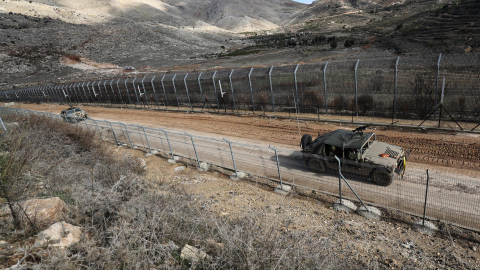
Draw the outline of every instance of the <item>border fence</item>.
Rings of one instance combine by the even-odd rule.
[[[101,120],[87,119],[83,121],[70,120],[56,114],[5,107],[0,107],[0,114],[5,120],[10,115],[27,115],[31,114],[53,118],[60,121],[67,120],[77,127],[92,130],[102,140],[133,148],[141,149],[151,153],[157,153],[172,158],[176,156],[183,157],[190,160],[198,166],[203,162],[236,172],[244,172],[250,175],[269,179],[273,181],[294,186],[296,190],[310,194],[315,191],[330,195],[333,203],[342,187],[337,174],[315,174],[302,164],[302,156],[300,152],[289,149],[244,144],[224,139],[217,139],[169,131],[161,129]],[[399,218],[407,222],[413,222],[404,214],[419,216],[425,215],[428,219],[455,225],[464,228],[480,232],[480,184],[478,178],[446,174],[442,171],[430,170],[429,177],[424,170],[410,170],[408,168],[404,177],[397,176],[393,183],[386,187],[376,185],[368,181],[348,177],[348,183],[353,189],[340,191],[342,197],[352,200],[358,205],[360,201],[357,196],[368,205],[379,206],[389,210]]]
[[[437,122],[442,116],[441,111],[436,110],[441,101],[447,128],[475,130],[480,124],[480,52],[461,55],[442,55],[415,57],[401,57],[328,61],[311,64],[242,68],[238,69],[179,72],[169,72],[133,77],[128,77],[8,90],[0,93],[0,102],[52,102],[76,104],[91,104],[123,106],[142,106],[151,108],[227,112],[238,113],[242,111],[251,113],[300,114],[335,115],[336,119],[349,118],[360,120],[364,117],[378,117],[385,118],[393,123],[437,126]],[[420,121],[429,118],[424,124]]]

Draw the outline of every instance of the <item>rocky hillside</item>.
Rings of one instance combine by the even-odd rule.
[[[0,3],[0,11],[18,13],[35,17],[49,17],[70,23],[79,24],[87,24],[106,23],[114,21],[151,21],[160,22],[174,26],[201,26],[205,24],[231,31],[241,32],[274,29],[287,23],[290,19],[307,6],[290,0],[188,0],[184,1],[168,0],[148,0],[80,1],[45,0],[27,1],[23,0],[5,0]]]

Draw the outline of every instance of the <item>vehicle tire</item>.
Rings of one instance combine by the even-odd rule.
[[[325,165],[324,161],[319,159],[311,158],[309,162],[309,167],[310,165],[311,170],[317,173],[321,173],[325,172]]]
[[[385,171],[381,170],[377,171],[374,171],[372,174],[372,179],[377,185],[384,186],[389,186],[393,181],[393,175]]]
[[[300,145],[302,149],[305,149],[310,143],[311,145],[312,139],[311,135],[307,134],[304,134],[301,139],[301,143]]]

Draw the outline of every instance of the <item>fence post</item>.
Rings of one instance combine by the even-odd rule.
[[[91,91],[89,87],[90,82],[87,82],[87,86],[86,84],[88,96],[89,98],[89,102],[90,100],[93,101],[93,98],[91,96]],[[93,103],[95,102],[91,102],[89,103]]]
[[[231,142],[227,140],[224,137],[223,140],[228,143],[230,148],[233,164],[234,165],[235,175],[238,175],[237,170],[234,154],[232,147],[232,146]]]
[[[277,149],[270,145],[268,146],[275,151],[276,159],[277,166],[279,177],[280,183],[282,188],[283,188],[283,184],[281,174],[279,162],[279,159]]]
[[[99,135],[102,141],[104,140],[98,125],[96,120],[92,120],[95,124],[97,128]]]
[[[164,79],[166,75],[164,74],[161,80],[162,87],[164,92],[165,104],[165,108],[168,109],[168,102],[165,88],[164,83]]]
[[[112,92],[113,100],[113,104],[117,103],[117,101],[113,87],[113,79],[112,79],[109,84],[110,86],[110,88]]]
[[[137,93],[135,85],[135,80],[136,82],[137,77],[134,77],[133,81],[132,82],[133,89],[137,100],[137,104],[141,104],[140,103]],[[136,104],[135,105],[136,107]]]
[[[161,131],[165,133],[168,145],[169,145],[169,148],[172,158],[174,158],[174,154],[172,149],[168,135],[168,132],[162,129],[158,129]]]
[[[188,76],[188,74],[187,72],[184,78],[184,82],[185,88],[187,95],[188,100],[191,110],[194,111],[193,108],[192,103],[191,105],[191,100],[189,95],[188,86],[186,80]]]
[[[443,53],[440,53],[438,58],[437,65],[436,83],[435,98],[435,102],[434,107],[435,105],[436,107],[438,98],[437,98],[439,87],[439,83],[440,69],[440,65],[442,54]],[[434,120],[436,120],[436,110],[434,113]]]
[[[120,78],[119,78],[116,83],[118,92],[119,94],[120,100],[120,104],[124,103],[122,97],[121,91],[119,87],[119,84]]]
[[[335,159],[338,161],[339,175],[339,186],[340,200],[340,204],[342,204],[342,200],[341,183],[341,179],[343,179],[347,185],[357,198],[365,208],[367,212],[370,212],[369,208],[367,207],[363,201],[358,195],[349,183],[342,174],[341,171],[341,163],[339,158],[335,155]]]
[[[148,136],[147,135],[144,127],[142,125],[142,129],[143,129],[146,140],[149,150],[149,152],[153,152],[152,151],[150,144],[148,140]]]
[[[355,67],[355,72],[354,70],[355,78],[355,107],[356,115],[358,118],[358,87],[357,72],[359,63],[359,59],[357,59]]]
[[[236,106],[234,94],[232,79],[232,75],[234,71],[234,70],[233,68],[229,75],[230,87],[231,87],[232,97],[234,108],[235,111],[237,111]]]
[[[429,180],[429,171],[427,168],[427,181],[426,186],[425,199],[424,206],[423,217],[422,226],[425,226],[426,211],[427,201],[428,194]]]
[[[84,86],[85,82],[83,82],[81,86],[85,97],[85,103],[88,104],[88,99]]]
[[[102,104],[104,101],[104,97],[102,93],[101,92],[101,80],[100,80],[97,86],[98,86],[99,95],[100,95],[102,99]]]
[[[253,112],[255,112],[255,106],[254,97],[252,83],[251,79],[251,75],[253,71],[254,68],[252,66],[251,68],[248,75],[249,81],[249,85],[251,93],[252,100],[252,104]]]
[[[340,204],[344,203],[342,201],[342,186],[341,175],[342,177],[341,170],[341,162],[339,158],[335,155],[335,157],[338,162],[339,178],[339,192]]]
[[[145,97],[145,101],[147,105],[148,106],[149,106],[148,101],[148,100],[145,87],[144,85],[144,81],[146,77],[145,75],[142,79],[141,83],[142,85],[143,90],[144,90],[143,94]],[[142,93],[140,93],[140,88],[139,90],[140,98],[142,97]]]
[[[205,108],[205,104],[203,92],[201,84],[201,76],[203,73],[204,72],[200,72],[200,73],[197,80],[198,80],[199,88],[201,95],[202,100],[203,108]]]
[[[177,104],[178,109],[180,109],[179,105],[179,101],[176,89],[175,83],[175,79],[177,75],[178,74],[174,74],[173,79],[172,77],[172,82],[174,90],[175,96],[176,96]]]
[[[132,104],[128,89],[128,85],[127,84],[128,78],[126,78],[124,83],[126,88],[126,92],[128,100],[129,103],[127,104]]]
[[[132,150],[134,147],[129,134],[128,131],[127,126],[123,123],[119,123],[123,125],[127,134],[127,136],[129,140]]]
[[[297,64],[294,72],[295,88],[296,97],[297,109],[297,113],[300,113],[300,107],[298,93],[297,77],[297,73],[299,66],[299,64]]]
[[[152,90],[153,90],[155,102],[158,108],[158,101],[156,91],[154,84],[154,80],[156,76],[157,75],[154,75],[151,80]]]
[[[104,83],[104,87],[108,102],[109,103],[111,104],[110,98],[108,92],[106,85],[107,80],[105,80]]]
[[[111,123],[112,122],[106,121],[104,121],[110,125],[113,135],[114,135],[115,142],[118,146],[118,143],[119,141],[117,136],[115,132]]]
[[[217,108],[219,111],[220,107],[220,104],[218,98],[216,86],[215,79],[215,75],[217,74],[217,70],[215,70],[213,75],[212,78],[214,89],[215,95],[217,102]]]
[[[272,65],[269,71],[269,80],[271,93],[272,99],[272,107],[274,113],[275,111],[275,104],[274,100],[273,85],[271,76],[274,66]]]
[[[7,132],[7,128],[6,128],[4,123],[1,117],[0,118],[0,122],[5,132]]]
[[[200,166],[199,158],[197,152],[193,137],[193,136],[187,133],[184,134],[188,136],[191,138],[191,139],[194,150],[194,151],[196,158],[197,162],[197,165]]]
[[[397,109],[397,100],[396,102],[397,94],[397,79],[398,65],[400,58],[398,55],[397,57],[394,69],[394,96],[393,117],[394,121],[396,119]]]
[[[325,64],[325,65],[323,69],[323,73],[324,89],[324,93],[325,107],[325,111],[326,115],[328,113],[328,109],[327,94],[327,88],[326,75],[326,71],[328,64],[328,60]]]

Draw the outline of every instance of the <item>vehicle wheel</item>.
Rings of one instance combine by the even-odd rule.
[[[320,159],[311,158],[309,162],[309,165],[313,172],[320,173],[325,172],[325,165],[323,160],[318,160]]]
[[[393,181],[393,175],[392,175],[385,171],[374,171],[372,176],[373,180],[377,185],[384,186],[389,186]]]
[[[301,143],[300,145],[302,149],[305,149],[310,143],[311,145],[312,139],[311,135],[307,134],[304,134],[301,139]]]

